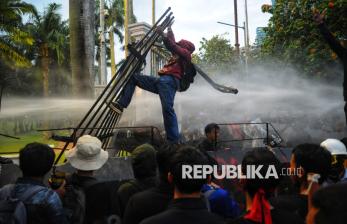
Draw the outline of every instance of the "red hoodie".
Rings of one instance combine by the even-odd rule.
[[[184,73],[184,68],[186,63],[191,62],[191,54],[194,52],[195,48],[194,44],[186,40],[181,40],[177,43],[175,42],[175,38],[173,33],[171,29],[169,29],[166,38],[164,38],[164,43],[166,47],[173,55],[169,60],[167,64],[157,73],[160,75],[172,75],[180,80]]]

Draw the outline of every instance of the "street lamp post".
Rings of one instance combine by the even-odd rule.
[[[155,23],[155,0],[152,0],[152,25],[156,24]]]
[[[245,25],[248,23],[244,22],[243,21],[244,33],[244,41],[245,45],[244,43],[245,47],[244,52],[245,56],[244,54],[245,66],[245,71],[247,75],[248,73],[248,50],[249,46],[247,42],[248,40],[247,26]]]
[[[234,10],[235,26],[235,46],[237,54],[240,55],[239,43],[238,32],[238,17],[237,4],[237,0],[234,0]]]
[[[100,0],[100,25],[101,29],[100,34],[100,74],[100,84],[102,85],[106,85],[107,81],[107,76],[106,59],[106,55],[105,36],[105,15],[104,0]]]
[[[248,37],[247,33],[246,29],[247,30],[246,24],[244,21],[243,26],[239,26],[227,23],[221,22],[218,21],[217,23],[224,25],[235,27],[235,29],[243,29],[244,33],[245,49],[245,69],[247,74],[248,70],[248,62],[247,47],[248,49],[247,43]],[[238,51],[238,55],[239,57],[239,53]],[[236,44],[235,45],[236,47]]]
[[[249,42],[249,34],[248,17],[248,7],[247,0],[245,0],[245,25],[244,23],[245,30],[245,34],[246,38],[245,43],[245,64],[246,74],[248,74],[248,56],[250,47]]]
[[[129,56],[128,55],[128,50],[127,48],[129,40],[129,33],[128,28],[129,20],[128,5],[129,7],[128,2],[128,0],[124,0],[124,18],[125,16],[124,21],[124,37],[125,53],[125,57]]]
[[[245,26],[240,26],[227,23],[221,22],[218,21],[217,23],[224,25],[235,27],[235,29],[238,29],[239,28],[244,30],[244,36],[245,46],[246,48],[248,44],[247,43],[248,37],[246,29],[247,31],[247,29],[245,21],[243,24]],[[236,47],[236,44],[235,45]],[[239,44],[238,45],[239,47]]]
[[[157,73],[155,72],[156,70],[155,68],[156,62],[155,54],[153,50],[151,50],[151,55],[150,53],[151,61],[151,73],[152,75]],[[155,0],[152,0],[152,24],[154,27],[155,21]]]
[[[248,18],[248,7],[247,0],[245,0],[245,27],[247,35],[246,34],[247,39],[246,43],[248,44],[244,44],[247,46],[247,50],[249,50],[249,33]]]

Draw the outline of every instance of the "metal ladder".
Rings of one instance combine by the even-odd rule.
[[[168,8],[142,39],[133,45],[128,45],[127,47],[130,53],[116,73],[99,96],[92,106],[74,129],[70,137],[75,145],[78,138],[83,135],[91,135],[99,138],[102,142],[103,149],[109,145],[113,135],[113,131],[120,119],[122,114],[121,112],[116,112],[109,107],[110,103],[119,99],[123,89],[130,79],[132,75],[141,69],[144,63],[146,56],[159,37],[159,34],[155,31],[159,24],[165,30],[169,25],[173,23],[174,18],[171,11],[171,8]],[[60,153],[55,161],[54,166],[56,166],[67,148],[71,142],[66,142]]]

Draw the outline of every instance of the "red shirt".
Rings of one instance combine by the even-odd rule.
[[[173,33],[172,30],[169,30],[165,39],[164,37],[164,43],[166,47],[173,55],[169,60],[167,64],[157,73],[160,75],[172,75],[180,80],[184,73],[185,62],[186,63],[191,61],[191,52],[188,50],[180,46],[175,42],[175,38]]]

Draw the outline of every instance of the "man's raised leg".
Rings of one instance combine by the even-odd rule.
[[[147,76],[138,74],[134,74],[124,88],[121,96],[117,103],[121,108],[127,108],[130,103],[135,90],[135,86],[141,87],[140,88],[153,93],[158,93],[156,86],[157,78],[151,76]]]

